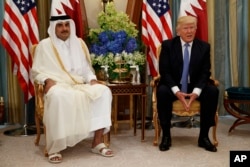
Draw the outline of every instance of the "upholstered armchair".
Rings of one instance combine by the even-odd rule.
[[[43,122],[44,104],[44,98],[43,100],[44,93],[44,86],[45,85],[39,84],[36,80],[34,84],[35,90],[35,121],[37,134],[36,137],[34,144],[38,146],[39,144],[41,132],[41,125],[43,125],[43,131],[46,136],[46,129],[45,124],[44,126],[42,122]],[[48,156],[48,154],[45,146],[44,151],[44,155],[47,156]]]
[[[34,82],[35,92],[35,121],[37,133],[34,143],[38,146],[40,141],[40,137],[42,133],[41,129],[43,129],[43,131],[44,135],[46,135],[46,128],[44,124],[43,123],[44,105],[44,85],[35,80]],[[110,133],[108,133],[103,136],[104,142],[108,147],[109,145],[110,137]],[[37,45],[34,45],[31,49],[31,54],[33,58],[34,56],[35,50]],[[48,154],[46,148],[46,142],[45,144],[44,155],[47,156],[48,156]],[[102,85],[102,82],[98,82],[101,83]],[[41,125],[43,125],[43,128],[42,127]]]
[[[158,118],[157,105],[157,100],[156,95],[158,82],[160,81],[160,75],[157,75],[159,76],[153,78],[150,83],[150,85],[152,88],[152,98],[153,118],[153,123],[155,131],[154,142],[153,140],[153,145],[157,146],[158,145],[158,141],[161,133],[161,129]],[[177,100],[173,102],[173,109],[172,113],[177,116],[188,117],[193,117],[198,114],[199,114],[200,110],[200,102],[197,100],[194,101],[191,106],[189,111],[186,111],[182,104],[180,100]],[[218,144],[216,133],[218,118],[218,112],[217,110],[215,117],[215,125],[213,128],[212,137],[213,135],[213,142],[216,147]],[[219,86],[219,81],[211,78],[209,81],[209,84],[212,84],[216,86]],[[157,50],[157,58],[159,58],[161,47],[158,47]]]
[[[156,90],[157,92],[157,85],[160,79],[160,76],[154,77],[150,84],[152,88],[152,98],[153,116],[153,123],[155,131],[154,142],[153,140],[153,145],[157,146],[158,145],[158,141],[161,133],[161,129],[158,118],[157,105]],[[192,117],[200,113],[200,102],[197,100],[194,101],[191,106],[189,111],[186,111],[181,102],[179,101],[181,100],[177,100],[173,102],[173,111],[172,111],[174,115],[179,116],[188,117]],[[215,125],[213,128],[212,137],[213,135],[213,142],[216,147],[218,144],[216,133],[218,118],[218,112],[217,110],[215,117]],[[216,80],[212,80],[211,78],[211,84],[213,84],[217,86],[219,85],[219,82]]]

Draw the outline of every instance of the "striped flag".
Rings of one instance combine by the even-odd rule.
[[[154,77],[158,75],[158,65],[157,54],[157,50],[160,46],[162,41],[168,39],[172,38],[172,25],[170,9],[169,5],[168,0],[143,0],[142,15],[142,39],[144,43],[147,47],[147,63],[149,68],[149,74]]]
[[[52,0],[51,11],[51,16],[66,15],[70,16],[70,18],[74,20],[76,27],[76,35],[81,38],[84,38],[83,24],[81,12],[80,4],[79,0]]]
[[[34,0],[6,0],[5,7],[2,33],[1,40],[2,44],[7,51],[10,56],[12,60],[14,73],[16,74],[20,85],[24,93],[24,99],[26,104],[30,98],[34,95],[34,88],[33,83],[30,78],[30,71],[32,64],[32,59],[31,55],[29,51],[32,45],[39,43],[38,22],[36,5]]]
[[[197,17],[198,24],[197,25],[196,37],[202,40],[207,41],[208,41],[208,26],[207,15],[207,11],[206,0],[181,0],[180,11],[179,15],[181,16],[190,15],[196,17]]]

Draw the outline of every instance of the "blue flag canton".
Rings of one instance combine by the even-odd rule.
[[[166,13],[169,9],[169,5],[168,0],[147,0],[148,3],[154,11],[158,16],[159,17],[160,17]]]
[[[34,7],[36,6],[35,0],[13,0],[14,4],[15,3],[19,10],[22,15],[26,14],[26,13]]]

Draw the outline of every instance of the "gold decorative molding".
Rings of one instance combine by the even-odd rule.
[[[128,2],[126,12],[129,16],[132,22],[136,24],[136,27],[139,31],[140,29],[140,22],[142,7],[142,0],[128,0]]]
[[[80,0],[81,14],[82,15],[83,27],[84,31],[83,29],[84,32],[83,33],[84,37],[87,37],[89,31],[87,30],[89,29],[87,15],[85,5],[84,0]]]

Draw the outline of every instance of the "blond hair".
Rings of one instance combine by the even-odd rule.
[[[182,16],[178,18],[177,22],[176,31],[177,29],[177,32],[180,27],[181,26],[185,24],[195,24],[195,27],[197,27],[197,18],[192,16]]]

